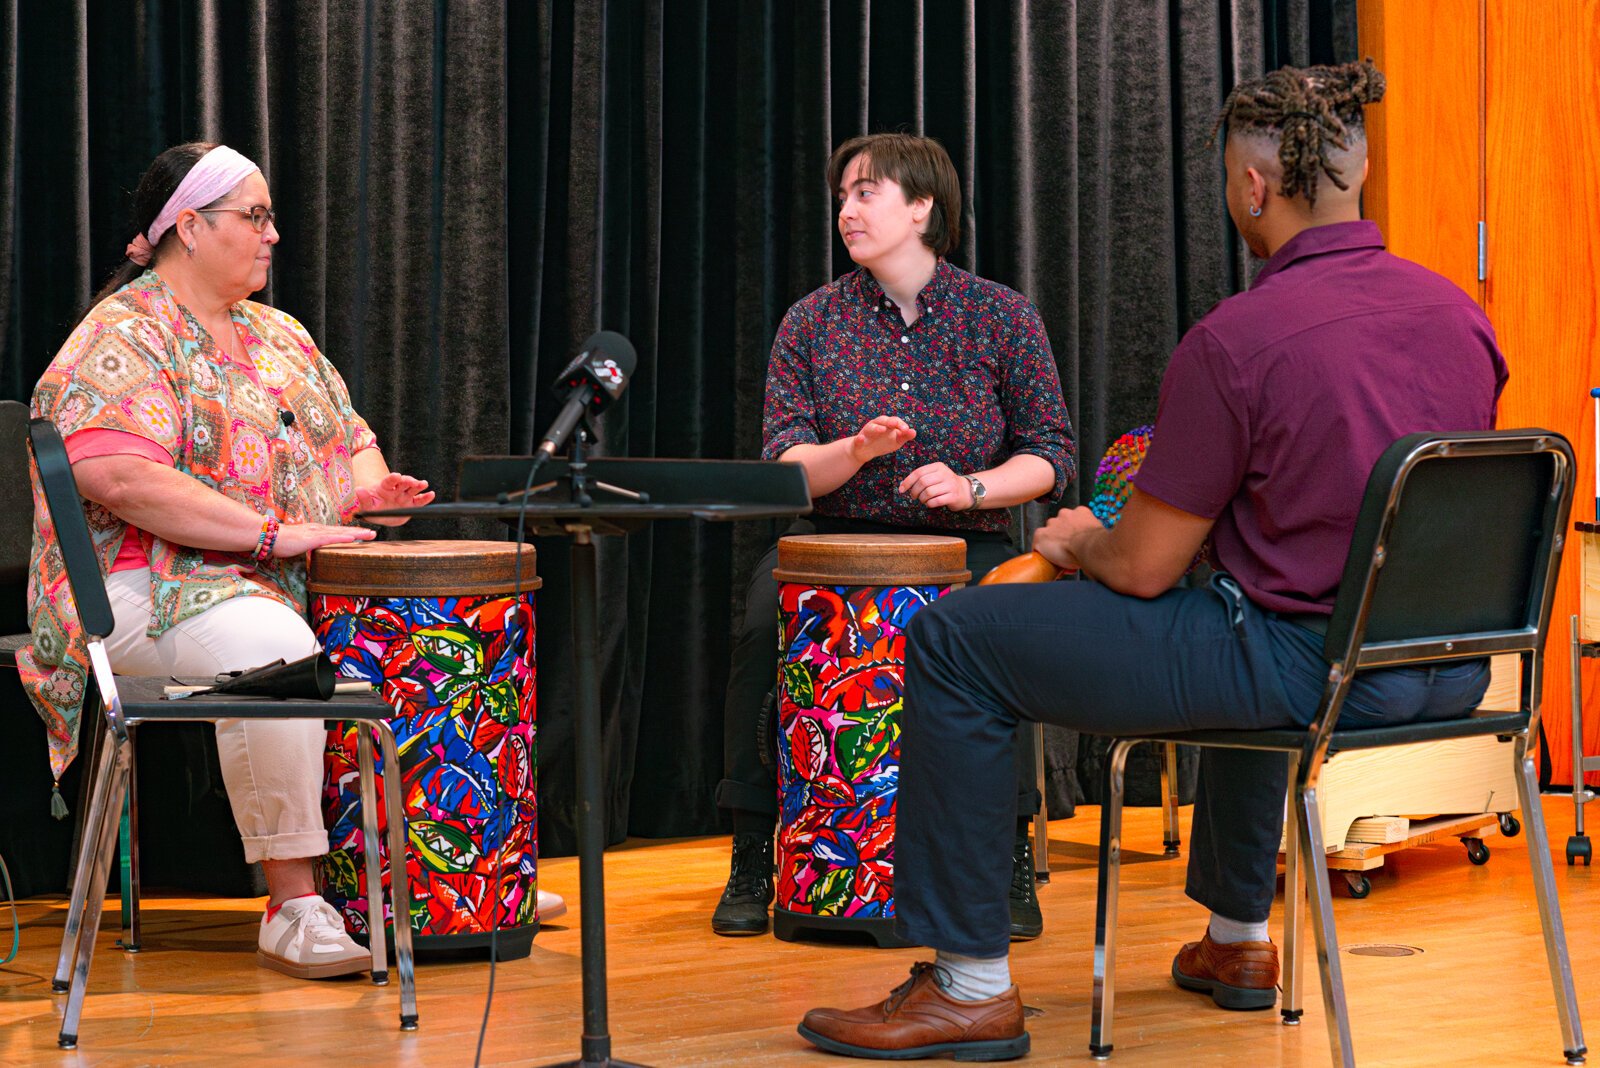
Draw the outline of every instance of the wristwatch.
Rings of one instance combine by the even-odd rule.
[[[963,475],[968,482],[972,492],[973,498],[972,508],[976,509],[981,507],[986,495],[986,487],[975,475]]]

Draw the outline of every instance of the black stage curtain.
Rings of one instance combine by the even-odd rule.
[[[834,143],[863,132],[903,128],[940,137],[961,170],[968,206],[956,264],[1019,289],[1043,312],[1089,471],[1111,437],[1151,418],[1164,361],[1186,326],[1243,283],[1248,268],[1222,208],[1220,151],[1206,141],[1227,87],[1270,63],[1353,56],[1354,0],[1072,0],[1030,5],[969,0],[688,0],[384,3],[374,0],[0,0],[0,393],[22,401],[128,240],[127,193],[152,155],[183,139],[222,139],[260,161],[272,185],[283,237],[267,299],[301,319],[342,372],[395,467],[431,479],[448,497],[461,455],[527,451],[555,409],[546,384],[593,329],[620,330],[638,347],[640,368],[623,402],[602,420],[605,452],[638,456],[756,456],[766,354],[786,307],[851,265],[834,234],[822,167]],[[602,546],[604,717],[611,836],[704,834],[719,826],[710,794],[721,773],[720,705],[738,591],[774,526],[673,523]],[[549,854],[571,851],[574,800],[565,547],[539,542],[541,847]],[[1052,813],[1082,798],[1075,738],[1059,733],[1049,743]],[[434,522],[405,536],[501,536]],[[22,725],[31,711],[11,705],[6,722]]]

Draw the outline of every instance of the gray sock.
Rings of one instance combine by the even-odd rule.
[[[936,953],[935,964],[945,972],[949,980],[944,990],[952,999],[963,1001],[980,1001],[1003,994],[1012,985],[1007,954],[996,958],[980,958],[951,953],[941,950]]]
[[[1269,941],[1268,924],[1265,920],[1256,923],[1232,920],[1212,911],[1209,923],[1209,932],[1212,943],[1225,944],[1252,941],[1262,942]]]

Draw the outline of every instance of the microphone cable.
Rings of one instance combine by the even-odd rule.
[[[481,1060],[495,989],[498,958],[497,943],[502,901],[501,884],[505,846],[504,820],[506,815],[503,800],[504,790],[497,760],[495,771],[495,818],[499,823],[499,847],[496,852],[492,893],[494,897],[489,945],[490,960],[489,979],[473,1064],[474,1068],[481,1068]],[[535,475],[543,465],[543,460],[537,458],[531,462],[519,505],[516,529],[512,612],[518,621],[522,623],[523,608],[522,591],[522,551],[525,541],[525,521]],[[524,626],[527,644],[527,654],[533,653],[533,619],[531,612]],[[537,916],[537,858],[535,864],[535,911]],[[517,691],[518,718],[520,723],[522,694]],[[530,768],[537,777],[537,766],[530,754]],[[502,758],[509,743],[509,733],[502,745]]]

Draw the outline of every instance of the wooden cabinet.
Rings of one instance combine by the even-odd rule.
[[[1372,169],[1366,188],[1366,213],[1382,227],[1391,250],[1448,276],[1481,303],[1493,323],[1512,375],[1499,409],[1501,427],[1536,425],[1561,431],[1574,443],[1580,465],[1573,519],[1594,521],[1595,434],[1589,389],[1600,384],[1600,0],[1361,0],[1358,6],[1361,49],[1385,71],[1389,85],[1386,101],[1368,110]],[[1571,782],[1567,620],[1579,610],[1580,567],[1574,542],[1563,563],[1544,668],[1544,722],[1554,782]],[[1600,754],[1600,662],[1587,661],[1584,674],[1586,752]]]

